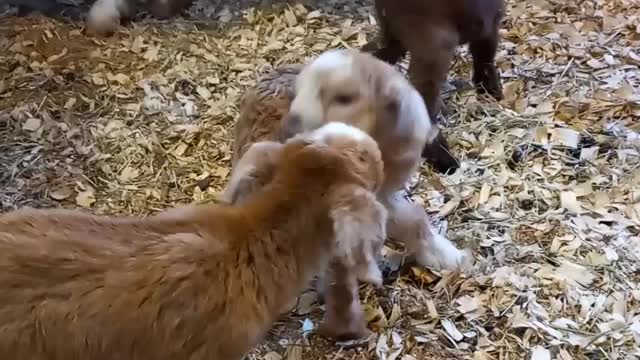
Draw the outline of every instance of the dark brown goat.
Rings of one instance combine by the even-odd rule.
[[[358,237],[337,236],[350,225],[342,220],[351,216],[344,207],[334,208],[337,203],[368,201],[358,195],[365,193],[371,200],[383,177],[381,155],[374,140],[359,130],[329,124],[308,136],[295,137],[282,146],[282,165],[275,169],[274,180],[253,197],[236,206],[207,205],[173,209],[148,218],[118,218],[92,215],[72,210],[44,210],[24,209],[0,215],[0,358],[17,360],[84,359],[160,360],[179,359],[219,359],[238,360],[260,341],[284,307],[295,298],[313,276],[325,271],[332,258],[350,259],[352,249],[361,248]],[[329,138],[340,138],[340,147],[327,144]],[[355,145],[345,149],[346,142]]]
[[[170,17],[178,15],[180,12],[191,4],[192,0],[152,0],[149,7],[151,13],[156,17],[161,19]]]
[[[494,63],[499,39],[499,28],[504,12],[504,0],[402,0],[375,0],[375,6],[380,25],[380,29],[377,39],[366,44],[362,49],[391,64],[398,62],[409,52],[411,56],[409,68],[409,75],[412,82],[424,98],[431,118],[435,120],[441,109],[440,88],[446,76],[457,46],[468,43],[473,60],[473,80],[479,92],[486,92],[498,100],[502,99],[502,92],[499,74]]]

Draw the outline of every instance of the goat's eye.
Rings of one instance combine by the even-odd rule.
[[[368,152],[364,151],[366,152],[360,152],[358,155],[358,159],[361,163],[365,163],[367,160],[368,156]]]
[[[347,105],[353,102],[353,101],[355,97],[351,95],[345,94],[340,94],[336,96],[335,95],[334,101],[339,104],[343,105]]]

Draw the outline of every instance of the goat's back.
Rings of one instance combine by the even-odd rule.
[[[250,302],[242,302],[234,288],[227,286],[228,279],[236,278],[240,287],[244,280],[237,270],[226,265],[236,260],[226,258],[221,248],[235,244],[234,237],[246,238],[247,228],[243,218],[231,211],[219,210],[203,213],[208,222],[191,227],[186,219],[100,217],[78,211],[25,209],[0,216],[0,289],[0,358],[45,360],[84,357],[95,359],[172,359],[189,353],[193,359],[216,358],[222,355],[234,356],[248,345],[223,340],[235,338],[257,337],[259,331],[252,327],[253,321],[264,322],[252,296]],[[209,239],[207,228],[220,236]],[[240,327],[228,327],[234,322],[246,324]]]
[[[280,141],[280,125],[283,118],[288,114],[291,103],[295,95],[295,80],[304,65],[295,64],[279,66],[263,75],[254,87],[250,88],[241,98],[239,116],[234,128],[234,139],[232,149],[232,166],[234,166],[247,150],[251,144],[261,141]]]
[[[457,31],[460,39],[460,43],[466,43],[478,37],[485,37],[496,29],[504,11],[504,0],[434,0],[430,1],[418,0],[406,0],[402,1],[388,0],[376,0],[376,8],[378,15],[387,26],[394,32],[398,32],[403,34],[412,33],[416,36],[426,35],[418,30],[417,34],[415,24],[420,28],[427,26],[431,28],[438,28]]]

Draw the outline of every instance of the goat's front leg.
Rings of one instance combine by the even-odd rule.
[[[439,270],[450,270],[463,269],[469,264],[471,257],[466,252],[459,249],[447,238],[433,231],[429,218],[423,208],[405,198],[404,193],[400,191],[389,195],[382,199],[389,212],[387,227],[387,232],[390,238],[403,242],[409,251],[413,254],[420,265]]]
[[[323,321],[318,328],[318,333],[323,336],[338,341],[344,341],[358,339],[368,336],[370,332],[367,328],[364,313],[359,298],[357,273],[352,269],[336,258],[331,264],[327,272],[318,278],[318,292],[322,295],[325,305],[325,313]]]
[[[491,96],[499,102],[503,97],[500,76],[498,71],[494,63],[499,39],[498,30],[497,29],[487,36],[471,41],[469,45],[469,49],[473,59],[473,81],[476,86],[479,93],[487,92]]]
[[[408,71],[410,79],[413,84],[422,96],[426,104],[431,118],[435,121],[440,111],[440,106],[442,103],[440,91],[442,83],[446,80],[449,68],[458,42],[458,38],[455,32],[437,28],[434,29],[430,26],[420,31],[426,34],[423,42],[413,38],[409,46],[409,50],[411,57]]]
[[[418,40],[414,35],[409,46],[411,57],[409,68],[409,76],[413,84],[423,97],[430,117],[433,123],[437,123],[437,119],[444,104],[440,92],[441,86],[446,79],[449,67],[453,57],[458,40],[457,32],[430,26],[426,26],[421,32],[427,34],[423,40]],[[447,143],[444,139],[444,135],[441,131],[441,139],[431,144],[426,144],[421,155],[440,172],[455,171],[459,165],[451,156]]]
[[[387,235],[386,230],[388,211],[373,193],[358,188],[347,187],[333,194],[331,216],[334,222],[336,241],[341,247],[351,243],[357,245],[340,252],[347,254],[333,259],[328,270],[319,279],[317,288],[325,303],[325,318],[319,329],[320,334],[336,340],[350,340],[360,338],[368,335],[364,313],[359,300],[358,286],[360,281],[371,283],[379,287],[382,286],[382,274],[376,262]]]
[[[382,28],[375,38],[366,44],[361,49],[361,51],[370,53],[377,58],[392,65],[394,65],[404,58],[407,52],[400,40],[396,39],[392,34],[386,31]]]

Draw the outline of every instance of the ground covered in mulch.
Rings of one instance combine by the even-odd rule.
[[[640,5],[630,0],[587,0],[576,2],[536,0],[509,2],[498,59],[506,98],[498,104],[465,88],[448,92],[447,133],[454,153],[464,161],[461,170],[450,176],[437,175],[424,166],[413,194],[438,221],[443,232],[461,246],[472,248],[477,264],[467,273],[435,273],[421,267],[389,272],[384,289],[361,288],[374,336],[359,343],[331,344],[310,332],[323,313],[312,290],[302,295],[296,308],[275,326],[267,341],[248,356],[252,359],[537,359],[629,359],[640,354],[640,135]],[[284,3],[198,1],[183,18],[159,22],[144,15],[111,37],[87,37],[82,31],[82,23],[66,22],[36,16],[13,18],[9,8],[0,19],[0,210],[7,211],[22,206],[83,208],[103,214],[148,214],[173,205],[213,200],[229,177],[230,142],[240,96],[263,72],[279,64],[303,62],[329,48],[362,46],[375,31],[370,2],[315,1]],[[470,57],[462,46],[450,73],[451,78],[470,79]],[[402,254],[391,244],[385,251],[385,263],[394,268]]]

